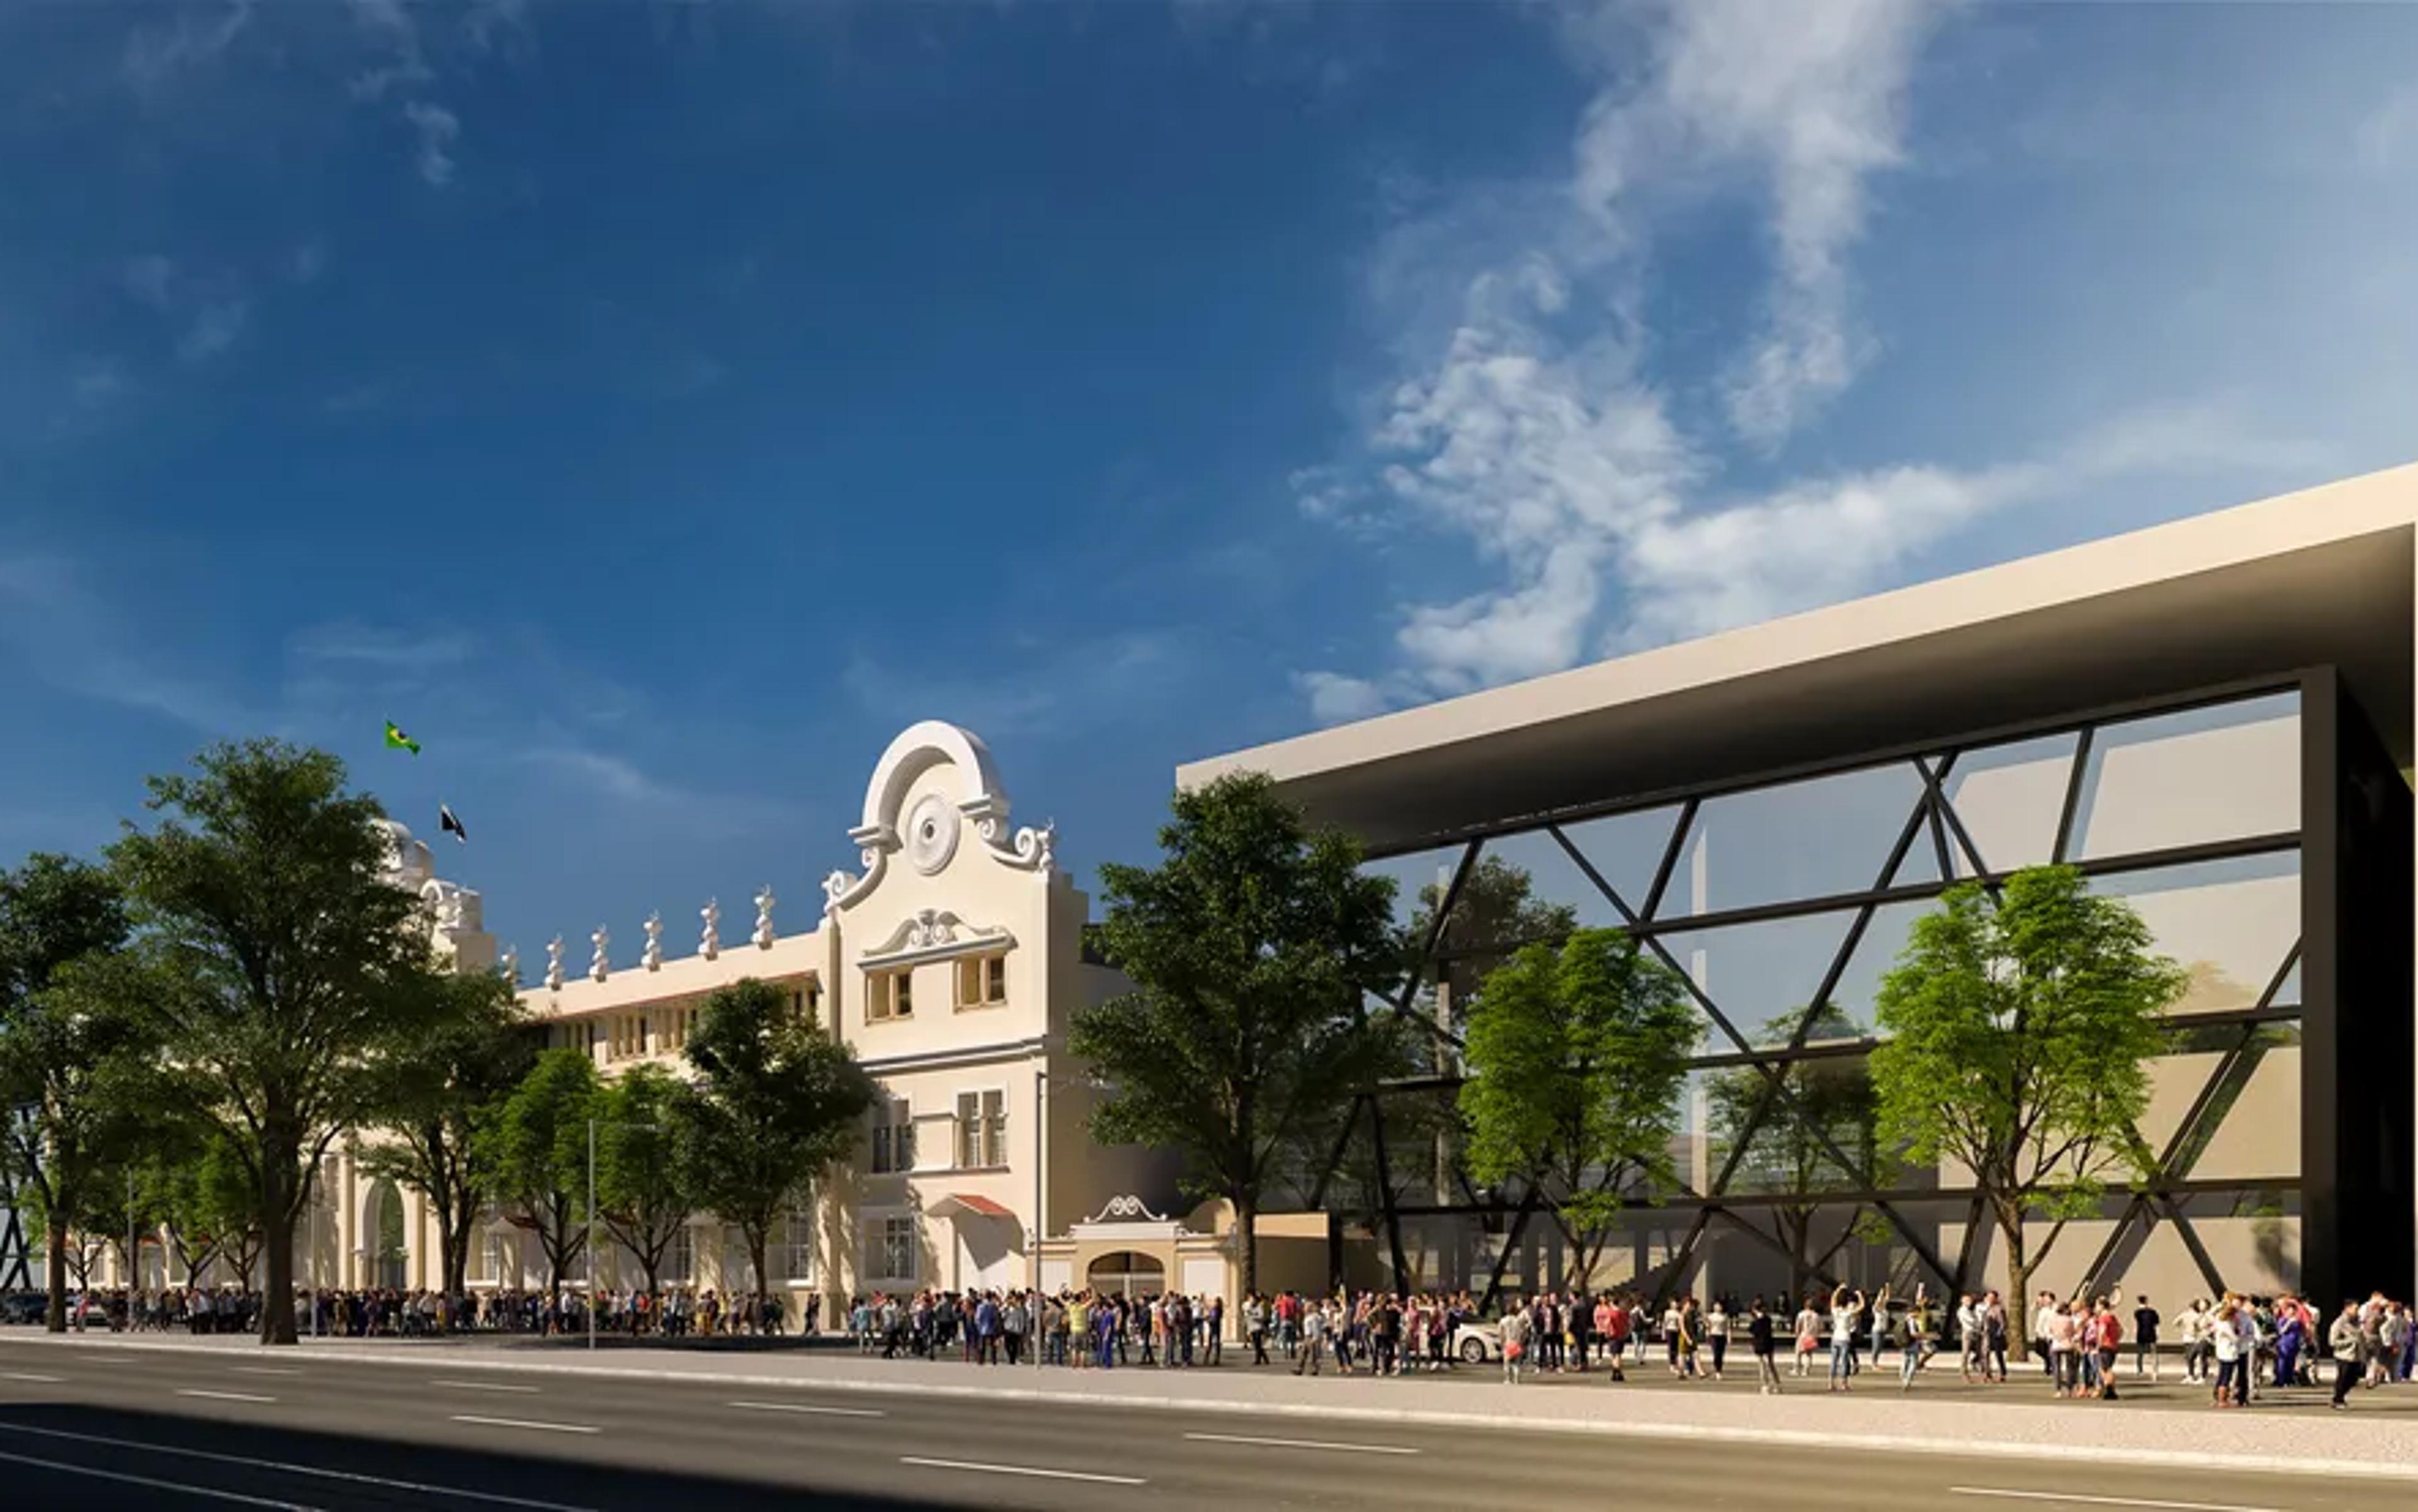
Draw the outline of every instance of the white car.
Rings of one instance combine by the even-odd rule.
[[[1480,1366],[1500,1361],[1503,1356],[1501,1323],[1491,1321],[1463,1321],[1455,1328],[1451,1343],[1452,1355],[1466,1366]]]

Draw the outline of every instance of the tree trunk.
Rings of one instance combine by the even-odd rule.
[[[54,1217],[46,1220],[46,1283],[47,1296],[46,1327],[49,1333],[59,1334],[67,1332],[66,1289],[68,1275],[66,1229]]]
[[[750,1229],[746,1234],[756,1279],[756,1296],[752,1324],[759,1332],[763,1325],[769,1272],[766,1264],[769,1232],[769,1225],[762,1229]]]
[[[1243,1294],[1247,1297],[1257,1295],[1259,1291],[1256,1241],[1257,1202],[1254,1199],[1247,1197],[1235,1200],[1235,1226],[1241,1248],[1242,1271],[1241,1283]]]
[[[2009,1288],[2006,1299],[2009,1333],[2012,1337],[2020,1327],[2026,1339],[2029,1339],[2031,1268],[2027,1257],[2021,1209],[2005,1203],[1997,1203],[1997,1214],[2001,1237],[2007,1247],[2006,1267]]]
[[[298,1217],[288,1193],[288,1178],[293,1162],[283,1150],[266,1144],[262,1152],[261,1199],[266,1247],[267,1274],[261,1300],[261,1343],[265,1345],[295,1345],[298,1341],[295,1313],[293,1265],[293,1238]]]

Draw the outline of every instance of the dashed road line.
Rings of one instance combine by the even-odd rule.
[[[602,1431],[599,1427],[593,1426],[504,1418],[455,1413],[451,1420],[461,1423],[482,1426],[578,1434],[594,1434]]]
[[[918,1457],[900,1457],[900,1463],[923,1468],[1128,1486],[1141,1486],[1148,1483],[1140,1477],[1035,1467],[965,1461]]]

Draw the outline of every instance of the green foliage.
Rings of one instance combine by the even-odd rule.
[[[1245,1290],[1256,1288],[1256,1218],[1270,1180],[1324,1130],[1337,1108],[1368,1085],[1383,1061],[1385,1040],[1368,1025],[1364,996],[1398,985],[1402,946],[1391,924],[1392,882],[1361,874],[1358,844],[1339,832],[1311,831],[1262,773],[1238,773],[1176,796],[1156,869],[1102,865],[1106,915],[1099,932],[1108,957],[1134,987],[1077,1015],[1070,1047],[1111,1089],[1094,1109],[1092,1130],[1100,1141],[1167,1147],[1187,1157],[1186,1191],[1232,1202],[1245,1246]]]
[[[1950,889],[1936,912],[1917,921],[1907,948],[1879,988],[1878,1020],[1889,1038],[1870,1058],[1883,1140],[1903,1145],[1911,1161],[1952,1163],[1967,1169],[1991,1208],[2007,1250],[2011,1297],[2027,1295],[2028,1276],[2024,1222],[2028,1214],[2066,1218],[2093,1213],[2108,1174],[2139,1164],[2144,1154],[2133,1128],[2150,1096],[2145,1062],[2162,1049],[2161,1012],[2186,988],[2187,973],[2152,951],[2150,931],[2123,902],[2091,894],[2082,875],[2072,867],[2037,867],[2012,874],[1996,901],[1975,883]]]
[[[424,1011],[413,1014],[371,1057],[368,1096],[376,1112],[377,1135],[360,1154],[363,1172],[421,1193],[436,1217],[443,1285],[450,1293],[463,1291],[479,1213],[495,1196],[495,1179],[485,1161],[482,1135],[531,1066],[539,1045],[508,982],[496,973],[431,972],[418,979],[416,985],[438,999]]]
[[[1579,927],[1576,909],[1535,897],[1530,873],[1499,856],[1482,855],[1464,879],[1437,943],[1438,954],[1448,956],[1421,985],[1421,1000],[1432,1016],[1441,985],[1446,1024],[1457,1031],[1465,1022],[1471,1000],[1487,970],[1517,948],[1535,942],[1557,947]],[[1443,883],[1422,885],[1405,943],[1414,954],[1428,941],[1446,889]]]
[[[69,1239],[108,1199],[99,1186],[123,1183],[116,1173],[145,1148],[172,1102],[161,1091],[156,1034],[115,987],[128,973],[122,948],[130,924],[115,880],[99,868],[54,855],[36,855],[16,870],[0,874],[0,1108],[12,1114],[0,1123],[0,1169],[27,1209],[41,1214],[49,1252],[49,1326],[64,1330]]]
[[[615,1239],[637,1258],[649,1291],[656,1291],[664,1259],[696,1209],[696,1164],[692,1147],[696,1123],[689,1110],[690,1089],[662,1065],[641,1062],[604,1087],[599,1099],[597,1194],[600,1217]]]
[[[129,995],[162,1033],[164,1060],[187,1080],[189,1103],[222,1128],[253,1182],[267,1238],[263,1342],[293,1342],[292,1238],[321,1156],[341,1132],[366,1123],[376,1113],[376,1052],[450,1001],[424,983],[437,968],[415,922],[420,901],[387,878],[388,844],[374,800],[346,790],[344,765],[329,754],[262,740],[205,750],[191,772],[150,779],[154,829],[130,832],[110,849],[138,925],[142,977]]]
[[[1524,947],[1485,979],[1471,1015],[1466,1046],[1470,1077],[1461,1092],[1472,1176],[1492,1184],[1519,1174],[1542,1184],[1573,1256],[1577,1285],[1584,1286],[1633,1186],[1668,1180],[1669,1145],[1677,1129],[1686,1062],[1698,1032],[1685,984],[1619,930],[1577,931],[1556,951],[1540,943]]]
[[[600,1116],[601,1084],[590,1057],[579,1049],[560,1048],[539,1053],[526,1076],[478,1131],[479,1158],[513,1223],[536,1234],[549,1268],[549,1291],[561,1290],[586,1243],[589,1120]]]
[[[162,1222],[179,1271],[195,1276],[215,1261],[248,1286],[264,1238],[255,1192],[242,1163],[221,1130],[206,1125],[198,1132],[160,1148],[148,1164],[147,1178],[160,1197]]]
[[[1779,1072],[1785,1100],[1773,1100],[1771,1079],[1753,1066],[1715,1073],[1706,1078],[1707,1125],[1720,1160],[1743,1143],[1731,1189],[1807,1197],[1770,1205],[1780,1239],[1792,1257],[1791,1292],[1803,1291],[1848,1241],[1870,1232],[1859,1209],[1818,1252],[1814,1243],[1818,1222],[1829,1209],[1819,1199],[1824,1188],[1860,1187],[1878,1157],[1878,1105],[1869,1068],[1859,1056],[1791,1061]],[[1858,1028],[1834,1007],[1824,1005],[1806,1029],[1805,1043],[1859,1038]],[[1758,1044],[1788,1044],[1805,1015],[1799,1010],[1772,1018],[1762,1027]],[[1843,1169],[1830,1148],[1843,1152],[1857,1166]]]
[[[771,1281],[767,1260],[770,1234],[792,1209],[807,1206],[814,1178],[852,1153],[878,1090],[848,1047],[825,1034],[811,1016],[793,1012],[786,991],[749,978],[715,992],[703,1007],[686,1043],[685,1056],[697,1074],[693,1096],[676,1101],[694,1201],[741,1229],[760,1290]]]

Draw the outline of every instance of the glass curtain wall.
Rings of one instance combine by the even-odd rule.
[[[1875,992],[1946,886],[2056,861],[2078,864],[2101,893],[2125,899],[2190,977],[2140,1133],[2163,1167],[2159,1191],[2111,1195],[2100,1218],[2064,1224],[2039,1266],[2040,1286],[2120,1285],[2174,1304],[2219,1284],[2268,1291],[2298,1282],[2301,695],[2289,686],[2009,738],[1950,745],[1814,777],[1712,792],[1663,805],[1557,822],[1368,863],[1398,883],[1398,921],[1433,942],[1397,1003],[1454,1035],[1488,971],[1522,944],[1592,926],[1628,927],[1693,985],[1700,1031],[1683,1131],[1671,1156],[1684,1186],[1640,1209],[1590,1278],[1592,1285],[1795,1293],[1833,1282],[1990,1286],[2004,1270],[1956,1172],[1895,1168],[1875,1151],[1863,1053],[1874,1041]],[[1456,1057],[1444,1038],[1382,1097],[1392,1157],[1389,1193],[1339,1163],[1321,1194],[1329,1208],[1360,1215],[1383,1252],[1394,1223],[1414,1284],[1525,1292],[1569,1283],[1553,1223],[1525,1208],[1523,1189],[1481,1190],[1459,1169],[1450,1110]],[[1768,1094],[1773,1075],[1788,1089],[1788,1108]]]

